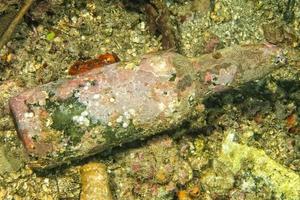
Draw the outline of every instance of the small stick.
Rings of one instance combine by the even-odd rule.
[[[0,39],[0,48],[1,50],[6,43],[7,43],[14,31],[16,27],[20,22],[23,18],[23,17],[31,6],[33,4],[34,0],[25,0],[24,3],[24,4],[17,14],[8,27],[6,31],[5,31]]]

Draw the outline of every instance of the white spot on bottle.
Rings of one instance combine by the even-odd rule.
[[[100,98],[100,94],[95,94],[94,96],[93,94],[93,99],[95,99],[96,100]]]
[[[116,101],[115,100],[112,96],[112,98],[110,98],[110,102],[112,103]]]
[[[123,120],[123,116],[119,116],[116,120],[117,123],[121,123]]]
[[[124,122],[122,125],[123,128],[127,128],[128,127],[128,123]]]

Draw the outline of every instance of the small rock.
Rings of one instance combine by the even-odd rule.
[[[80,171],[81,173],[82,187],[80,199],[83,200],[112,200],[112,194],[109,187],[109,180],[105,165],[101,163],[88,163],[82,167]]]
[[[222,193],[226,194],[234,185],[234,175],[228,168],[226,169],[225,165],[217,161],[214,161],[214,169],[209,169],[205,171],[204,172],[201,177],[201,181],[207,188],[210,192]]]
[[[273,23],[265,24],[262,27],[264,34],[265,39],[270,43],[273,44],[277,45],[284,44],[291,45],[289,46],[295,47],[299,46],[299,38],[293,30],[287,26],[280,24],[277,22],[271,22]]]
[[[210,18],[216,23],[221,23],[229,21],[232,19],[229,6],[226,5],[222,2],[224,1],[216,1],[216,2],[213,7],[212,11],[210,15]]]

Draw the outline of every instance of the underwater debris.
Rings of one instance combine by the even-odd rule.
[[[85,61],[76,61],[70,68],[68,73],[71,75],[75,75],[83,73],[91,70],[97,68],[101,67],[105,65],[111,64],[121,61],[115,53],[107,53],[99,56],[98,57],[98,58]]]
[[[229,86],[236,87],[246,82],[263,77],[267,74],[286,63],[286,59],[278,60],[278,56],[282,56],[282,50],[272,45],[252,45],[236,46],[218,51],[219,57],[208,54],[195,58],[188,58],[173,52],[167,52],[145,55],[140,64],[135,70],[121,68],[122,63],[117,63],[94,69],[84,74],[65,80],[61,80],[40,86],[24,92],[10,100],[10,108],[15,119],[19,135],[25,147],[31,158],[30,166],[37,169],[53,167],[71,160],[82,158],[131,141],[148,137],[162,132],[174,130],[179,131],[201,128],[203,126],[196,121],[204,114],[203,109],[199,109],[203,99],[209,95]],[[205,81],[208,72],[215,78],[209,82]]]

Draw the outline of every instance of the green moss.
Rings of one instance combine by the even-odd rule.
[[[56,130],[63,131],[65,135],[70,137],[71,141],[75,144],[79,142],[81,138],[84,133],[86,128],[82,127],[77,124],[73,122],[72,118],[77,115],[80,115],[86,108],[84,105],[77,101],[76,97],[72,97],[62,102],[58,101],[56,102],[52,102],[48,101],[46,105],[47,110],[50,111],[52,118],[53,124],[52,122],[51,128],[55,129]]]
[[[130,141],[135,138],[138,137],[137,135],[142,133],[144,131],[140,128],[137,129],[130,121],[129,126],[125,128],[119,127],[114,128],[110,127],[107,127],[104,132],[105,135],[104,136],[106,140],[109,144],[119,144],[122,140],[122,144],[125,141]]]
[[[186,75],[191,75],[195,74],[193,66],[189,59],[181,55],[177,54],[173,59],[173,64],[176,69],[176,76],[178,77],[182,77]]]

